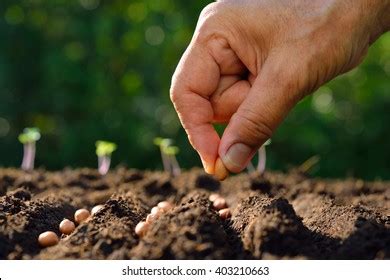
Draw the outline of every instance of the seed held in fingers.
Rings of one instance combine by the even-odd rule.
[[[229,173],[227,169],[221,159],[221,158],[218,157],[215,164],[215,172],[214,176],[219,180],[221,181],[225,179],[229,174]]]
[[[91,214],[92,216],[94,215],[103,208],[103,205],[98,205],[94,206],[91,210]]]
[[[139,237],[143,237],[146,233],[148,229],[149,225],[147,222],[143,221],[142,221],[138,223],[135,228],[135,232]]]
[[[170,202],[166,201],[161,201],[163,202],[159,202],[157,205],[157,207],[163,211],[164,212],[166,212],[173,208],[173,206]]]
[[[220,218],[225,220],[226,219],[230,218],[231,217],[231,213],[229,208],[226,208],[219,210],[219,214]]]
[[[216,193],[212,193],[211,195],[210,193],[209,200],[212,202],[214,202],[216,199],[222,197],[220,195]]]
[[[215,209],[220,210],[227,207],[225,199],[220,197],[221,198],[217,198],[215,201],[214,199],[213,206]]]
[[[47,247],[55,245],[59,242],[59,238],[58,238],[57,234],[51,231],[47,231],[45,232],[40,234],[38,238],[38,240],[39,244],[43,247]]]
[[[60,232],[66,235],[68,235],[72,233],[75,229],[75,224],[71,221],[69,219],[65,219],[60,223],[59,228]]]
[[[79,224],[85,221],[89,218],[90,214],[90,212],[86,209],[78,209],[75,213],[74,215],[75,221]]]

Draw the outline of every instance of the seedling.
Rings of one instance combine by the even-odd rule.
[[[171,139],[158,137],[154,139],[154,144],[158,146],[160,149],[164,170],[165,172],[169,172],[172,176],[176,176],[180,174],[181,170],[176,158],[176,156],[179,152],[179,148],[175,146],[172,146],[173,141]]]
[[[115,143],[103,141],[97,141],[96,144],[96,153],[98,157],[98,170],[101,175],[106,175],[109,169],[110,169],[111,159],[111,154],[117,149],[117,145]]]
[[[265,146],[269,146],[267,145],[271,144],[271,139],[269,139],[259,148],[258,153],[258,163],[257,168],[256,168],[259,173],[262,174],[264,173],[266,165],[266,150]],[[250,162],[247,168],[249,172],[251,172],[255,171],[255,169],[252,163]]]
[[[30,171],[34,169],[35,156],[36,150],[36,142],[40,139],[41,135],[39,129],[37,128],[24,128],[23,133],[19,135],[18,139],[24,146],[24,153],[21,168],[26,171]]]

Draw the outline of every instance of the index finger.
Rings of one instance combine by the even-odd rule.
[[[206,48],[194,40],[193,40],[183,55],[176,69],[172,79],[170,94],[172,101],[191,144],[201,157],[202,163],[207,173],[214,173],[214,163],[218,155],[218,150],[220,139],[212,124],[214,113],[209,98],[217,88],[220,77],[220,70],[218,65]]]

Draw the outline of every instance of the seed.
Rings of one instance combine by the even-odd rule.
[[[90,214],[90,212],[86,209],[78,209],[75,213],[74,217],[76,222],[79,224],[85,221],[89,218]]]
[[[103,208],[103,205],[98,205],[94,206],[91,210],[91,215],[93,216],[99,211]]]
[[[154,214],[148,214],[146,218],[146,223],[148,223],[149,224],[153,222],[160,217],[160,212],[158,212]]]
[[[220,218],[225,220],[226,219],[230,218],[231,217],[231,213],[229,208],[226,208],[219,210],[219,214]]]
[[[150,213],[153,214],[161,214],[161,212],[163,212],[161,208],[160,210],[160,208],[156,206],[152,208]]]
[[[214,174],[217,179],[221,181],[225,179],[229,174],[228,170],[227,170],[222,161],[219,157],[218,157],[215,164],[215,174]]]
[[[161,201],[163,202],[159,202],[157,205],[157,207],[163,211],[164,212],[166,212],[173,208],[173,206],[170,202],[166,201]]]
[[[59,242],[59,239],[55,232],[50,231],[46,231],[46,232],[40,234],[38,238],[38,240],[39,244],[43,247],[47,247],[55,245]]]
[[[212,202],[214,202],[216,199],[222,197],[220,195],[216,193],[212,193],[209,197],[209,200]]]
[[[68,235],[72,233],[75,229],[75,224],[71,221],[69,219],[65,219],[60,223],[59,228],[59,229],[63,234]]]
[[[220,197],[221,198],[217,198],[213,203],[213,207],[218,210],[220,210],[227,207],[225,199]]]
[[[139,237],[143,237],[146,233],[148,229],[149,225],[147,222],[142,221],[138,223],[135,228],[135,232]]]

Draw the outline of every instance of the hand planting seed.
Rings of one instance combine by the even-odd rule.
[[[90,216],[90,212],[86,209],[79,209],[75,212],[74,217],[75,221],[79,224],[87,220]]]
[[[161,201],[163,202],[159,202],[157,205],[157,207],[163,211],[164,212],[168,212],[171,208],[172,210],[173,206],[170,202],[166,201]]]
[[[230,218],[231,217],[231,213],[229,208],[226,208],[219,210],[219,214],[220,218],[225,220],[226,219]]]
[[[111,154],[117,149],[117,145],[115,143],[104,141],[97,141],[96,144],[96,153],[98,157],[98,170],[101,175],[106,175],[109,169],[110,169],[111,159]]]
[[[222,161],[219,157],[218,157],[215,164],[215,170],[214,175],[218,180],[223,181],[229,174],[229,173]]]
[[[179,152],[179,148],[175,146],[172,146],[173,141],[171,139],[158,137],[154,139],[154,144],[158,146],[159,146],[163,164],[165,172],[169,172],[172,177],[174,177],[180,175],[181,171],[180,167],[177,161],[176,156]]]
[[[40,139],[41,135],[39,129],[37,128],[24,128],[23,133],[19,135],[18,139],[24,146],[24,153],[21,168],[26,171],[30,171],[34,169],[34,165],[36,149],[36,142]]]
[[[69,219],[65,219],[60,223],[59,228],[60,232],[66,235],[70,235],[75,229],[75,224],[71,221]]]
[[[220,197],[220,198],[215,199],[213,203],[213,207],[217,210],[219,210],[223,209],[227,207],[226,200],[224,198]]]
[[[148,229],[149,225],[147,222],[142,221],[140,222],[136,225],[135,230],[136,235],[140,236],[138,237],[143,237],[146,233]]]
[[[94,206],[91,210],[91,215],[93,216],[99,211],[103,208],[103,205],[98,205]]]
[[[46,232],[40,234],[38,238],[38,240],[39,244],[43,247],[47,247],[55,245],[59,242],[59,239],[55,232],[50,231],[46,231]]]

